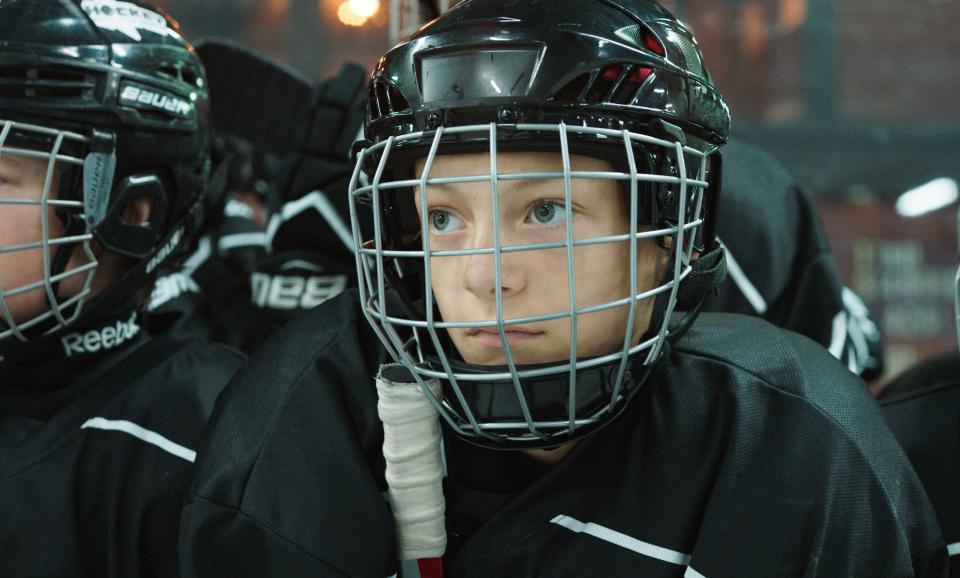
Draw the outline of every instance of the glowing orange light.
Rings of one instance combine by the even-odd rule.
[[[350,2],[343,2],[340,6],[337,12],[338,17],[341,22],[349,26],[362,26],[368,18],[357,13],[353,8]]]
[[[379,0],[349,0],[348,2],[354,13],[365,18],[368,18],[374,15],[379,9]]]

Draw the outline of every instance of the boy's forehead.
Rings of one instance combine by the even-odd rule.
[[[555,171],[563,171],[563,157],[560,152],[540,151],[498,151],[496,161],[497,173],[513,173]],[[491,167],[490,153],[488,152],[439,154],[434,158],[430,172],[431,176],[448,176],[488,174]],[[570,167],[575,170],[585,170],[608,171],[612,170],[612,165],[609,161],[595,157],[576,154],[570,154]],[[422,175],[426,162],[426,157],[416,159],[415,168],[418,177]]]
[[[564,197],[562,153],[535,151],[500,151],[497,156],[497,172],[501,175],[522,175],[529,172],[530,177],[498,179],[497,188],[500,194],[520,198],[535,196]],[[435,156],[429,175],[430,179],[454,179],[465,176],[464,182],[451,182],[431,183],[428,187],[428,194],[442,196],[453,195],[461,198],[464,194],[488,196],[491,190],[490,180],[469,178],[489,175],[491,167],[489,153],[460,153]],[[576,198],[595,195],[606,196],[618,190],[618,182],[612,179],[590,179],[574,178],[572,182],[572,192]],[[570,166],[573,171],[594,172],[614,172],[614,166],[607,160],[581,155],[570,155]],[[426,159],[421,158],[416,161],[416,178],[422,177]],[[419,188],[413,188],[414,197],[419,201]],[[544,176],[543,173],[551,173],[556,176]]]

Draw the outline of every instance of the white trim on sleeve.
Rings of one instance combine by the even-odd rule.
[[[677,565],[688,566],[691,559],[690,555],[665,548],[648,543],[600,525],[592,523],[585,523],[565,515],[558,515],[550,521],[575,533],[587,534],[602,540],[651,558]],[[704,578],[697,573],[690,576]]]
[[[175,456],[190,462],[195,462],[196,452],[174,442],[160,434],[146,429],[132,422],[125,420],[112,420],[101,417],[97,417],[87,420],[80,429],[94,429],[126,433],[147,443],[155,446]]]

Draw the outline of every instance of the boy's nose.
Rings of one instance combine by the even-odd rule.
[[[490,253],[465,256],[467,260],[464,273],[464,287],[478,298],[483,300],[490,299],[495,299],[497,287],[497,276],[495,255]],[[525,285],[524,260],[531,257],[530,252],[509,252],[501,253],[500,264],[500,285],[504,297],[514,294],[522,290]],[[472,249],[492,249],[494,245],[493,226],[478,228],[473,240]],[[510,246],[509,238],[503,235],[501,230],[501,247]]]

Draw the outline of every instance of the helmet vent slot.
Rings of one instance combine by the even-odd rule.
[[[191,68],[169,65],[158,67],[157,73],[162,76],[175,81],[184,82],[195,87],[199,87],[199,76],[197,72]]]
[[[652,73],[652,68],[641,66],[631,66],[620,84],[615,90],[610,100],[611,103],[628,105],[632,103],[636,96],[640,88]]]
[[[588,72],[578,76],[556,92],[553,98],[560,101],[571,101],[575,102],[583,100],[585,91],[591,76]]]
[[[386,84],[382,83],[376,83],[375,88],[375,95],[381,115],[388,115],[393,112],[387,94]]]
[[[0,98],[64,99],[90,101],[94,99],[98,80],[94,74],[76,71],[53,69],[49,68],[0,66]]]
[[[370,94],[368,104],[371,116],[374,119],[396,113],[408,113],[412,110],[408,102],[396,88],[389,84],[383,81],[378,80],[373,82],[373,89]]]
[[[387,90],[388,98],[390,102],[391,108],[394,112],[410,112],[410,107],[407,101],[399,91],[391,85],[388,85]]]
[[[593,83],[588,91],[586,101],[592,103],[596,103],[609,101],[612,95],[612,91],[620,84],[624,71],[624,66],[619,64],[605,66],[595,77]]]
[[[377,119],[383,116],[380,107],[380,103],[377,98],[376,92],[372,86],[371,86],[368,92],[368,102],[367,104],[371,120]]]
[[[581,74],[565,85],[555,93],[552,99],[556,101],[573,102],[597,104],[616,104],[627,105],[632,104],[641,87],[653,71],[650,67],[624,63],[619,63],[606,66],[593,74],[587,73]]]

